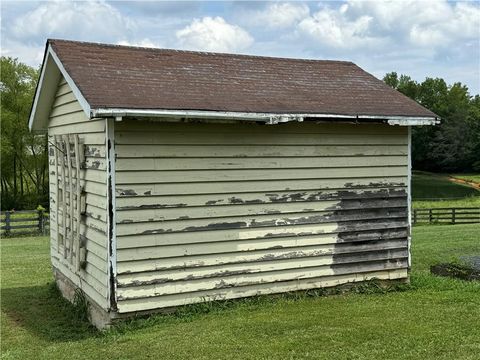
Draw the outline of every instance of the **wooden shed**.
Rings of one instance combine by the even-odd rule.
[[[436,115],[388,86],[351,62],[306,60],[140,48],[59,40],[48,40],[30,119],[31,131],[48,132],[49,152],[51,239],[51,259],[56,280],[64,296],[71,300],[76,289],[81,289],[90,302],[91,321],[99,328],[110,325],[115,319],[198,302],[327,287],[374,279],[407,281],[410,262],[410,126],[436,124]]]

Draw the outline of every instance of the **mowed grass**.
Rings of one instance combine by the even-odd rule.
[[[455,225],[450,226],[427,226],[414,228],[413,247],[413,269],[410,288],[405,291],[367,294],[353,293],[338,295],[314,297],[303,296],[265,297],[188,308],[181,316],[154,316],[147,320],[138,320],[105,333],[99,333],[72,315],[73,308],[61,299],[50,284],[51,280],[47,238],[1,239],[2,255],[2,314],[1,319],[2,359],[444,359],[478,359],[480,352],[480,283],[435,277],[429,274],[429,266],[435,262],[457,260],[462,255],[480,254],[480,225]]]
[[[449,180],[447,175],[436,174],[418,171],[414,171],[412,175],[412,197],[413,201],[422,200],[448,199],[452,200],[470,197],[480,197],[480,191],[470,186],[453,182]]]
[[[465,207],[480,207],[480,196],[470,196],[461,199],[441,200],[435,201],[431,201],[433,200],[427,201],[415,200],[412,202],[413,208],[419,209],[438,208],[451,208],[456,207],[454,208]]]

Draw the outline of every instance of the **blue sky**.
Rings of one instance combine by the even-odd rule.
[[[323,2],[217,2],[91,1],[71,2],[63,1],[1,1],[1,54],[14,57],[32,66],[38,66],[42,59],[45,40],[49,37],[130,45],[238,53],[301,58],[350,60],[380,78],[389,71],[407,74],[420,81],[427,77],[441,77],[450,83],[459,81],[467,85],[472,95],[480,92],[480,2],[424,1],[367,1],[351,0]]]

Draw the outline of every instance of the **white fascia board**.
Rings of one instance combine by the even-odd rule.
[[[389,117],[387,121],[389,125],[410,126],[434,125],[440,124],[440,120],[437,118],[426,118],[428,117],[422,118],[415,118],[393,117]]]
[[[81,92],[78,88],[73,80],[65,69],[62,63],[50,45],[49,45],[48,49],[48,53],[52,56],[61,73],[72,90],[73,93],[80,104],[81,107],[89,119],[91,115],[90,112],[91,108],[89,104],[86,100]]]
[[[411,270],[411,250],[412,228],[412,210],[413,212],[412,205],[412,183],[411,185],[412,179],[412,128],[410,125],[408,128],[408,146],[407,163],[408,167],[407,182],[407,195],[408,217],[408,231],[407,238],[408,260],[408,269]]]
[[[232,112],[218,111],[186,110],[139,109],[105,108],[92,109],[91,117],[160,117],[202,119],[228,119],[250,121],[263,121],[270,124],[274,124],[295,121],[302,121],[306,118],[314,118],[323,119],[330,118],[348,120],[385,120],[391,125],[411,126],[414,125],[433,125],[439,122],[435,117],[431,117],[375,116],[361,115],[357,116],[333,114],[281,113]]]
[[[47,124],[46,116],[48,117],[47,111],[49,111],[56,92],[56,87],[58,84],[58,76],[62,75],[65,79],[82,108],[88,118],[90,118],[90,106],[66,70],[56,54],[50,45],[48,45],[42,65],[39,81],[37,86],[29,119],[29,128],[31,131],[36,130],[46,130]],[[35,129],[34,122],[39,122],[38,118],[39,116],[41,121],[44,117],[44,128]],[[39,115],[39,111],[42,107],[41,103],[46,101],[48,103],[43,105],[43,107],[47,106],[49,109],[42,109]],[[53,82],[52,78],[57,80]]]
[[[30,131],[32,131],[33,125],[34,120],[41,91],[45,76],[46,69],[48,61],[48,52],[46,52],[43,63],[42,64],[41,71],[38,83],[37,85],[33,103],[32,108],[30,114],[28,126]]]

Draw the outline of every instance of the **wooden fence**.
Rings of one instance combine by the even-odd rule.
[[[463,208],[442,208],[420,209],[413,209],[413,224],[422,223],[456,224],[480,223],[480,207],[465,207]]]
[[[0,234],[3,236],[7,236],[31,234],[38,234],[43,235],[47,234],[49,226],[49,216],[42,210],[29,210],[27,211],[9,211],[1,212],[0,222],[1,226],[0,229],[4,231]]]

